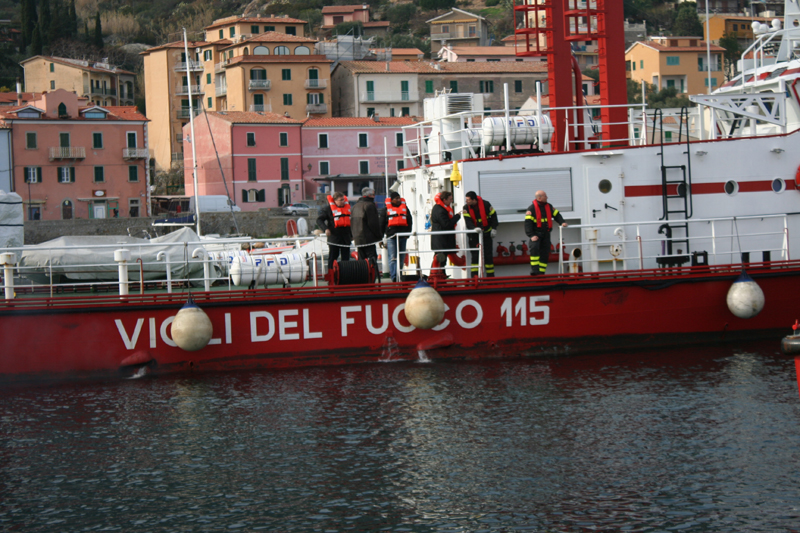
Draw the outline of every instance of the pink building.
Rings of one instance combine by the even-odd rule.
[[[362,4],[360,5],[344,5],[326,6],[322,8],[323,22],[321,29],[327,33],[334,29],[336,25],[347,22],[361,22],[365,37],[374,36],[385,35],[390,24],[389,21],[370,21],[369,4]]]
[[[388,170],[390,185],[394,182],[398,170],[403,168],[403,142],[417,139],[412,130],[401,130],[403,126],[412,125],[415,121],[409,117],[385,117],[368,118],[343,117],[333,118],[307,119],[303,125],[302,133],[303,151],[303,169],[306,192],[309,197],[318,192],[342,191],[351,199],[359,197],[362,187],[373,187],[379,197],[385,195],[384,138],[388,153]]]
[[[275,113],[261,112],[220,111],[201,114],[194,120],[197,163],[198,194],[203,195],[226,195],[226,185],[233,201],[244,211],[254,211],[261,208],[274,207],[297,202],[304,199],[301,151],[301,122]],[[191,131],[189,124],[184,127],[184,177],[186,195],[193,195]]]
[[[137,217],[146,215],[149,207],[148,182],[147,118],[138,112],[135,106],[124,107],[87,105],[89,101],[77,97],[74,93],[60,89],[33,97],[26,105],[0,107],[0,126],[10,127],[13,147],[13,188],[25,201],[28,220],[51,220],[85,218]]]

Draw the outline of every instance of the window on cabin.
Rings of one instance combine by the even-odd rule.
[[[292,26],[286,26],[285,31],[286,34],[289,35],[296,35],[296,27]]]

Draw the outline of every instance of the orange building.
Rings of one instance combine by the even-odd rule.
[[[638,82],[645,81],[655,86],[657,90],[673,87],[681,94],[704,94],[709,92],[709,70],[712,90],[723,83],[722,56],[724,49],[716,45],[711,45],[711,62],[709,66],[705,42],[699,37],[654,37],[647,41],[635,42],[626,52],[626,67],[629,78]]]

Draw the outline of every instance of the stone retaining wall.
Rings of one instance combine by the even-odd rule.
[[[130,228],[130,234],[136,237],[143,237],[145,229],[152,235],[162,235],[169,232],[168,228],[151,226],[156,217],[136,218],[82,219],[51,221],[25,221],[25,244],[38,244],[62,236],[105,235],[127,235]],[[254,212],[240,212],[235,214],[240,233],[259,238],[280,237],[286,234],[286,222],[294,217],[283,216],[279,209],[264,209]],[[201,215],[201,229],[204,234],[231,234],[237,232],[230,213],[206,213]],[[312,208],[305,218],[311,232],[316,228],[317,210]]]

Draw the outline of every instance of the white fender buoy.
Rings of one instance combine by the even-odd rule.
[[[196,305],[190,295],[186,303],[177,313],[171,327],[172,339],[182,349],[188,351],[197,351],[207,346],[213,335],[213,327],[209,318],[205,312]]]
[[[754,317],[760,313],[764,306],[765,302],[765,297],[763,291],[753,279],[743,271],[730,288],[727,295],[727,304],[730,311],[736,316],[740,318],[746,319]]]
[[[406,317],[410,324],[419,329],[430,329],[440,324],[444,317],[445,309],[443,300],[437,291],[430,286],[425,280],[419,280],[406,299],[404,310]]]

